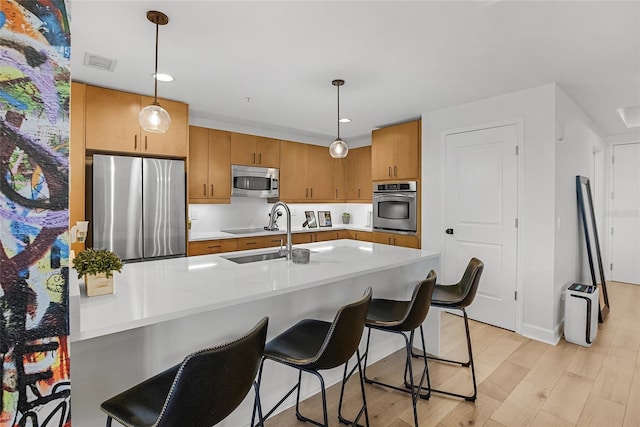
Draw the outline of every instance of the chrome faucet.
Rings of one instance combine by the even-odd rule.
[[[290,261],[292,254],[292,248],[291,225],[291,213],[289,208],[287,204],[278,200],[273,206],[271,210],[269,224],[265,229],[271,231],[276,231],[279,229],[275,225],[278,216],[276,212],[279,207],[283,207],[286,213],[287,231],[286,258]]]

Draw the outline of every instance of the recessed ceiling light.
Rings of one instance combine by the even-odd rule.
[[[342,123],[347,123],[351,122],[351,119],[346,117],[344,117],[338,120]]]
[[[152,74],[152,78],[156,78],[156,76],[158,81],[166,82],[170,82],[174,80],[174,79],[171,75],[162,73],[158,73],[157,76],[156,74]]]
[[[640,105],[635,106],[631,106],[617,109],[618,114],[619,114],[628,129],[629,128],[640,127]]]

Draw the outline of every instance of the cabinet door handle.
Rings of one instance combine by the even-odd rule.
[[[396,245],[396,238],[393,238],[393,245]]]
[[[257,244],[257,242],[246,242],[246,245],[253,245]]]
[[[310,197],[313,198],[313,190],[311,187],[310,192]]]
[[[145,148],[144,146],[146,152],[147,148],[147,136],[145,136]]]
[[[388,176],[391,177],[392,177],[391,166],[389,166],[388,171]]]
[[[335,192],[335,197],[338,198],[338,189],[336,189]]]
[[[394,166],[394,177],[397,177],[397,166]]]
[[[309,190],[307,187],[305,190],[305,197],[308,197]]]
[[[253,157],[252,164],[255,164],[256,162],[256,155],[254,152],[252,155]]]
[[[215,245],[213,246],[208,246],[209,249],[213,249],[220,248],[222,247],[219,245]]]
[[[215,185],[211,184],[211,197],[215,196],[214,195],[214,186]]]
[[[362,197],[361,196],[361,191],[362,190],[358,189],[358,198]]]
[[[206,188],[206,184],[203,184],[203,195],[205,196],[207,195]]]
[[[391,245],[391,237],[388,237],[388,244]]]
[[[137,135],[134,135],[134,149],[137,150]]]
[[[258,164],[261,164],[261,152],[258,156]]]

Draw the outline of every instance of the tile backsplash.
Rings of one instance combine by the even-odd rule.
[[[269,214],[273,205],[264,199],[232,197],[231,204],[189,204],[189,216],[192,222],[191,233],[202,233],[213,232],[225,229],[262,227],[269,223]],[[368,212],[372,210],[372,204],[347,204],[343,203],[329,204],[321,204],[288,204],[292,214],[292,227],[301,227],[305,219],[305,211],[314,211],[317,218],[318,211],[330,211],[333,225],[342,224],[342,214],[348,211],[351,215],[351,224],[363,226],[367,225]],[[286,228],[286,220],[283,215],[278,221],[280,228]]]

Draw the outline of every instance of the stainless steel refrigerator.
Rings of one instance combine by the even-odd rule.
[[[139,261],[154,258],[186,256],[185,187],[185,168],[184,161],[163,159],[102,155],[95,154],[92,160],[92,247],[97,248],[105,248],[113,251],[125,261]]]

